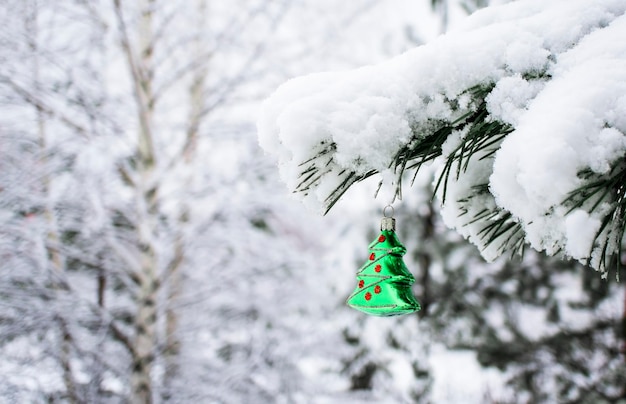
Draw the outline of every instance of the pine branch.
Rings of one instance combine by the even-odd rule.
[[[512,256],[516,255],[523,256],[525,244],[524,232],[522,226],[511,213],[502,209],[496,207],[492,209],[486,208],[476,213],[465,225],[473,225],[481,222],[483,226],[477,233],[483,248],[497,242],[500,244],[497,246],[498,256],[510,250]],[[479,196],[490,194],[488,184],[480,184],[473,187],[475,193],[467,198],[457,201],[462,206],[463,212],[461,216],[469,213],[469,207],[463,208],[463,205],[469,206],[473,199]]]
[[[447,185],[451,177],[452,169],[456,166],[455,180],[458,180],[465,171],[473,158],[480,155],[479,160],[493,157],[504,137],[513,131],[513,126],[490,119],[485,99],[494,86],[478,86],[466,91],[478,100],[478,105],[475,112],[465,115],[462,121],[457,120],[453,125],[450,132],[464,130],[468,131],[462,138],[458,146],[447,156],[444,167],[435,187],[435,194],[443,184],[442,203],[445,203],[447,192]]]
[[[429,162],[442,155],[444,144],[452,134],[461,131],[467,132],[456,149],[447,157],[444,171],[437,183],[437,188],[443,184],[445,201],[445,190],[454,163],[458,163],[456,174],[456,179],[466,170],[472,158],[481,152],[481,159],[491,157],[504,137],[513,130],[510,125],[490,120],[485,98],[494,88],[494,84],[473,86],[459,96],[468,95],[472,101],[466,111],[460,110],[457,99],[446,99],[452,111],[457,113],[457,117],[451,122],[443,120],[429,120],[425,122],[411,124],[413,137],[408,143],[399,149],[389,165],[394,171],[396,179],[396,196],[401,196],[402,179],[406,171],[414,170],[413,180],[423,164]],[[313,157],[301,163],[300,181],[294,190],[307,195],[308,191],[318,185],[322,177],[333,173],[337,167],[334,163],[333,156],[337,148],[334,142],[327,143],[322,142]],[[350,186],[380,172],[376,170],[370,170],[364,173],[358,173],[342,169],[337,175],[339,184],[327,197],[324,202],[324,214],[329,211]]]
[[[491,211],[485,219],[488,223],[478,234],[482,239],[486,245],[492,244],[499,240],[500,244],[498,250],[500,254],[510,250],[512,256],[516,254],[523,255],[524,247],[524,233],[521,224],[516,221],[511,213],[503,210]]]
[[[601,224],[594,237],[594,241],[586,263],[590,265],[595,258],[599,261],[593,266],[603,272],[609,272],[612,267],[616,270],[616,276],[619,276],[621,264],[622,245],[626,228],[626,156],[619,159],[609,172],[602,174],[595,173],[588,169],[580,172],[579,177],[583,180],[583,184],[569,195],[562,204],[569,207],[568,214],[579,208],[589,213],[597,212],[602,216]]]

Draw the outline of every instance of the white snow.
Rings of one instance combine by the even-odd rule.
[[[475,352],[458,350],[450,351],[440,346],[434,346],[431,352],[430,361],[432,368],[434,381],[432,399],[433,403],[454,403],[477,404],[489,401],[490,393],[493,387],[502,383],[501,377],[496,370],[492,369],[487,370],[481,367],[476,358]],[[464,386],[460,390],[458,386]],[[499,397],[491,397],[497,400]]]
[[[590,251],[581,254],[580,245],[591,246],[594,234],[582,221],[570,219],[566,226],[567,211],[563,209],[551,209],[559,204],[581,184],[577,173],[586,168],[598,173],[607,173],[612,162],[624,154],[626,147],[625,129],[612,119],[619,107],[617,102],[626,92],[626,42],[614,40],[626,36],[626,17],[622,16],[611,23],[608,27],[591,33],[573,49],[559,57],[558,62],[551,70],[554,77],[530,104],[513,133],[506,138],[497,154],[490,183],[498,204],[514,214],[526,226],[527,238],[535,248],[552,252],[562,246],[571,257],[582,258]],[[576,235],[576,240],[568,242],[568,235]],[[588,240],[580,240],[583,234],[588,236]],[[574,227],[575,222],[584,225]]]
[[[543,82],[532,81],[524,80],[519,73],[510,77],[506,77],[499,80],[495,87],[487,97],[488,108],[492,116],[502,121],[517,126],[520,116],[522,116],[527,108],[529,103],[543,88]]]
[[[578,209],[570,214],[565,219],[565,225],[567,245],[567,249],[573,258],[581,259],[589,255],[592,246],[590,242],[599,228],[601,224],[599,220],[592,217],[582,209]]]
[[[319,165],[321,177],[303,197],[308,205],[321,210],[327,197],[340,183],[344,172],[366,173],[372,170],[382,173],[382,178],[389,183],[388,168],[400,148],[431,134],[435,122],[452,122],[473,108],[465,90],[478,85],[496,85],[486,100],[491,118],[513,125],[514,129],[503,141],[494,159],[474,160],[455,184],[450,184],[443,213],[447,225],[458,230],[481,248],[489,261],[502,252],[481,244],[478,235],[484,223],[470,223],[472,214],[494,205],[510,213],[524,228],[526,240],[534,248],[552,253],[559,251],[582,260],[589,254],[602,212],[600,208],[583,217],[581,213],[572,214],[561,204],[581,183],[578,173],[585,169],[605,174],[626,151],[626,3],[622,0],[554,0],[523,0],[478,11],[459,29],[383,63],[346,72],[315,74],[291,80],[279,88],[265,103],[258,125],[260,145],[277,158],[282,178],[293,191],[300,184],[303,163]],[[488,182],[490,193],[468,202],[476,186]],[[459,132],[450,138],[443,151],[451,150],[464,134]]]

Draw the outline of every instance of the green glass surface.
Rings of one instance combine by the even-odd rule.
[[[369,246],[368,262],[361,267],[357,273],[357,286],[348,299],[347,304],[351,307],[371,315],[386,316],[400,315],[419,311],[421,307],[412,294],[411,285],[414,281],[414,277],[408,270],[401,257],[406,253],[406,248],[401,244],[394,231],[384,230]]]

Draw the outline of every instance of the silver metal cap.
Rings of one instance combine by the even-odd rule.
[[[381,221],[381,231],[395,231],[395,222],[396,224],[395,218],[391,217],[383,217]]]

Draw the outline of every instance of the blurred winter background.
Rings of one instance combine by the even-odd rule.
[[[431,175],[421,176],[396,208],[399,235],[409,251],[404,260],[417,279],[413,289],[424,309],[417,315],[376,319],[348,309],[343,302],[353,288],[355,271],[365,260],[368,242],[376,236],[385,199],[373,199],[376,181],[353,187],[327,217],[318,217],[288,196],[273,161],[258,148],[255,123],[260,103],[280,84],[291,77],[327,70],[344,70],[384,60],[442,34],[478,8],[505,1],[471,0],[186,0],[3,0],[0,7],[0,403],[555,403],[612,403],[626,400],[624,286],[578,265],[527,252],[523,260],[506,258],[486,265],[475,248],[443,226],[432,193]]]

